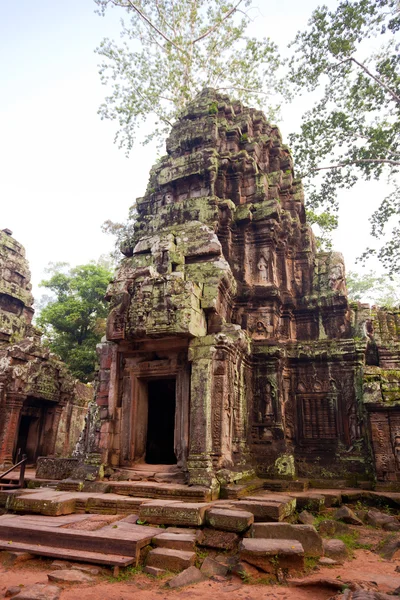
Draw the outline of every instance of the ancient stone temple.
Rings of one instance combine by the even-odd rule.
[[[23,247],[13,238],[11,230],[5,229],[0,232],[0,467],[6,467],[17,461],[23,454],[27,455],[29,463],[34,463],[38,456],[70,454],[73,450],[83,425],[88,401],[91,395],[90,389],[76,381],[62,362],[40,343],[40,333],[31,323],[34,312],[29,270]]]
[[[268,123],[262,112],[245,107],[207,88],[189,105],[167,139],[167,153],[152,168],[145,196],[137,200],[134,235],[123,244],[124,258],[108,293],[111,307],[107,327],[107,341],[100,347],[100,373],[97,397],[102,423],[99,443],[104,462],[115,467],[133,468],[141,464],[175,464],[191,484],[207,485],[214,489],[245,477],[303,477],[328,479],[400,481],[400,313],[372,312],[365,306],[348,305],[343,258],[339,253],[318,253],[311,227],[307,224],[301,180],[295,179],[290,151],[283,143],[278,128]]]

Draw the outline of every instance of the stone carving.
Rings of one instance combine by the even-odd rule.
[[[279,132],[260,111],[245,106],[207,88],[185,110],[173,127],[166,144],[166,153],[151,170],[146,194],[135,202],[137,216],[131,234],[123,244],[124,259],[109,290],[110,308],[106,340],[100,354],[101,369],[97,401],[102,408],[99,447],[104,462],[117,466],[130,466],[147,459],[147,444],[166,444],[190,483],[208,485],[217,491],[221,481],[227,483],[253,471],[270,476],[319,475],[373,477],[395,481],[399,472],[394,440],[400,429],[397,422],[400,382],[400,312],[370,311],[347,301],[344,261],[339,253],[317,252],[313,233],[307,222],[301,181],[294,178],[292,157]],[[172,429],[163,441],[151,437],[152,406]],[[165,377],[165,403],[159,406],[155,391]],[[137,367],[159,363],[157,367]]]
[[[67,455],[72,451],[82,427],[87,405],[92,392],[88,387],[76,381],[65,366],[40,343],[40,332],[31,325],[33,315],[30,274],[23,247],[13,238],[10,230],[5,229],[0,234],[0,413],[0,467],[8,466],[26,453],[30,463],[35,462],[37,457],[50,454]]]

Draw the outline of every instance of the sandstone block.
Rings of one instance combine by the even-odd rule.
[[[341,506],[338,510],[335,511],[334,517],[336,520],[340,520],[348,524],[357,525],[361,526],[363,523],[349,507],[345,506]]]
[[[196,541],[198,545],[208,547],[226,550],[232,550],[236,548],[239,541],[239,537],[236,533],[218,530],[209,528],[205,528],[204,530],[199,530],[196,537]]]
[[[183,551],[167,548],[157,548],[150,551],[147,557],[146,565],[163,569],[173,572],[179,572],[193,565],[194,565],[196,556],[194,552]]]
[[[157,547],[170,548],[186,551],[194,551],[195,547],[195,543],[196,539],[195,534],[181,534],[165,532],[156,536],[152,539],[152,543]]]
[[[29,585],[23,588],[17,596],[18,600],[58,600],[61,592],[61,588],[57,586],[44,584],[36,584],[32,585]]]
[[[178,575],[173,578],[167,583],[170,588],[184,587],[182,586],[190,585],[201,582],[206,580],[207,578],[201,571],[194,566],[191,566],[183,571]]]
[[[252,513],[254,516],[254,520],[260,522],[274,522],[281,521],[292,513],[294,509],[292,504],[272,502],[249,500],[242,500],[235,503],[235,508],[242,508],[246,511]]]
[[[69,569],[63,570],[57,570],[50,573],[47,576],[50,581],[61,583],[88,583],[94,581],[92,577],[78,570],[73,569]]]
[[[8,588],[7,588],[5,592],[5,597],[13,597],[20,593],[22,591],[22,587],[24,586],[12,586]]]
[[[305,510],[302,510],[298,516],[298,520],[301,524],[314,525],[315,521],[315,517],[312,514]]]
[[[8,565],[14,565],[25,562],[34,558],[34,555],[27,552],[21,552],[15,551],[9,550],[11,551],[6,551],[2,552],[2,558],[6,561]]]
[[[349,526],[343,523],[329,519],[327,519],[320,522],[318,526],[318,532],[322,535],[327,535],[332,536],[337,534],[348,533],[350,530]]]
[[[213,528],[225,531],[236,532],[240,533],[248,529],[254,521],[254,515],[250,512],[242,510],[232,510],[226,509],[212,508],[206,511],[206,520]]]
[[[335,560],[327,557],[321,557],[317,563],[323,566],[332,566],[340,564]]]
[[[50,516],[60,516],[74,513],[75,509],[76,499],[68,494],[61,492],[46,492],[38,492],[31,494],[24,494],[20,496],[13,496],[10,507],[14,512],[32,513]]]
[[[296,540],[280,540],[258,539],[246,538],[242,540],[240,550],[240,559],[245,561],[268,573],[275,573],[279,569],[284,569],[290,572],[298,572],[304,570],[304,551],[302,545]]]
[[[200,570],[206,577],[221,576],[226,576],[228,571],[228,567],[217,561],[209,557],[206,557],[202,565]]]
[[[325,497],[321,494],[310,492],[299,492],[290,494],[296,499],[296,505],[298,510],[302,510],[304,509],[313,512],[319,513],[325,506]]]
[[[347,548],[343,541],[336,539],[324,539],[323,542],[324,555],[327,557],[337,561],[343,561],[348,558],[348,553]]]
[[[385,529],[389,526],[390,531],[390,525],[394,523],[394,532],[398,526],[400,530],[400,524],[398,520],[394,516],[388,515],[380,511],[375,510],[371,510],[366,513],[365,522],[370,525],[376,527],[380,527]]]
[[[239,576],[244,580],[249,579],[254,579],[259,577],[260,573],[258,569],[254,566],[250,564],[243,560],[240,560],[233,568],[231,572]]]
[[[139,515],[140,519],[152,524],[180,525],[187,526],[199,526],[204,523],[206,510],[210,505],[207,503],[195,503],[173,502],[155,500],[141,505],[139,509]]]
[[[250,533],[250,536],[254,538],[281,539],[285,539],[296,540],[302,544],[304,550],[305,556],[316,557],[321,556],[323,552],[323,548],[322,539],[316,530],[312,525],[294,525],[286,523],[253,523]]]

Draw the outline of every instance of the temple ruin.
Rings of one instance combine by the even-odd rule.
[[[264,115],[207,88],[193,101],[173,127],[166,144],[167,155],[160,158],[151,171],[145,197],[137,199],[134,233],[121,247],[125,257],[108,292],[111,308],[107,326],[107,341],[101,345],[99,383],[97,397],[102,422],[99,443],[103,462],[115,468],[134,469],[140,465],[172,464],[188,483],[207,486],[218,493],[219,487],[256,475],[267,478],[339,479],[352,482],[375,481],[394,486],[400,481],[400,311],[371,310],[367,305],[348,304],[343,257],[338,253],[318,252],[313,233],[306,219],[302,182],[294,176],[292,156],[277,127],[268,123]]]
[[[38,457],[52,455],[67,456],[72,453],[81,431],[87,410],[87,405],[92,395],[90,388],[76,381],[62,362],[41,344],[39,331],[32,325],[33,309],[29,268],[24,249],[13,237],[11,230],[5,229],[0,232],[0,467],[9,467],[25,454],[30,464],[35,463]]]

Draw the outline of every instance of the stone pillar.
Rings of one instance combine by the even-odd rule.
[[[18,435],[18,431],[21,409],[26,396],[17,392],[6,392],[6,397],[4,407],[4,413],[2,416],[0,430],[0,466],[7,468],[13,464],[13,456],[16,440]]]
[[[190,484],[206,486],[216,490],[216,498],[219,491],[219,485],[214,472],[212,462],[212,396],[213,384],[212,359],[215,348],[212,344],[215,336],[208,336],[193,340],[189,349],[189,359],[192,363],[191,384],[190,431],[188,466],[190,477]]]

